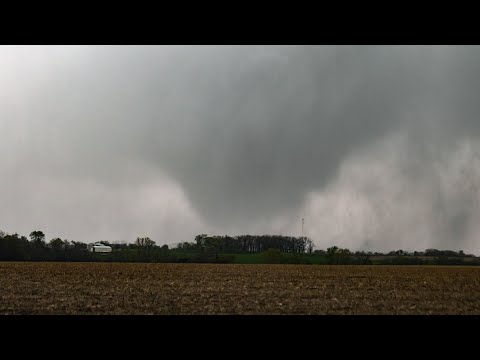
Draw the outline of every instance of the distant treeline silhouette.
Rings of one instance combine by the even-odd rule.
[[[205,234],[195,236],[195,242],[187,242],[179,243],[177,248],[185,250],[212,250],[217,252],[230,253],[255,253],[265,251],[269,249],[277,249],[281,252],[286,253],[312,253],[314,246],[313,241],[307,237],[296,237],[276,235],[241,235],[233,237],[229,236],[209,236]]]
[[[358,251],[353,252],[348,249],[332,246],[325,250],[314,250],[314,243],[310,238],[272,235],[209,236],[205,234],[196,235],[194,242],[182,242],[171,249],[166,245],[158,246],[149,237],[138,237],[134,243],[114,244],[104,241],[98,242],[111,246],[113,251],[107,254],[96,254],[88,251],[86,243],[54,238],[47,243],[43,231],[34,231],[27,237],[16,234],[6,234],[0,230],[0,261],[105,261],[128,262],[185,262],[208,263],[276,263],[320,264],[433,264],[478,265],[480,259],[471,254],[466,254],[462,251],[428,249],[422,252],[397,250],[386,253]]]

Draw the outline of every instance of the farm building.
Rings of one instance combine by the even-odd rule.
[[[113,249],[109,246],[105,245],[101,243],[96,243],[94,244],[88,244],[87,247],[88,251],[98,253],[110,253],[112,250]]]

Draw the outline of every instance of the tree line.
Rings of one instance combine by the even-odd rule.
[[[378,252],[352,251],[348,249],[332,246],[324,250],[314,250],[314,242],[309,237],[296,237],[277,235],[254,235],[222,236],[202,234],[197,235],[193,242],[183,242],[170,249],[167,245],[158,246],[150,237],[138,237],[133,243],[111,244],[107,241],[98,241],[112,247],[112,252],[107,254],[96,254],[88,251],[86,243],[66,240],[56,237],[47,242],[43,232],[37,230],[30,233],[28,238],[17,234],[10,234],[0,231],[0,261],[107,261],[130,262],[189,262],[218,263],[241,262],[253,259],[257,263],[352,264],[427,264],[478,264],[477,258],[471,254],[466,254],[462,251],[427,249],[423,252],[398,250],[385,253]],[[475,258],[475,262],[470,261],[466,258]]]
[[[34,231],[30,233],[29,238],[16,234],[7,234],[0,231],[0,260],[33,261],[88,261],[87,244],[73,241],[63,240],[59,238],[53,238],[47,243],[43,232],[39,231]]]
[[[232,237],[227,235],[223,236],[202,234],[195,237],[195,242],[187,242],[179,243],[177,248],[184,250],[198,250],[202,251],[209,250],[221,253],[253,253],[262,252],[271,249],[277,249],[281,252],[286,253],[313,253],[314,242],[309,237],[297,237],[277,235],[241,235]]]
[[[88,244],[83,242],[71,241],[56,237],[47,242],[43,232],[38,230],[30,233],[29,238],[16,234],[10,234],[0,231],[0,261],[115,261],[138,262],[148,261],[167,262],[174,260],[169,257],[167,245],[157,246],[155,242],[147,237],[138,237],[134,243],[124,244],[111,244],[107,241],[98,241],[98,242],[112,247],[114,251],[107,257],[89,252],[87,248]]]

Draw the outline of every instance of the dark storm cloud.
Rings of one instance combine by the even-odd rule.
[[[385,158],[385,167],[392,161],[403,166],[403,184],[410,184],[412,194],[429,181],[434,189],[421,202],[436,207],[425,221],[433,232],[449,232],[464,238],[471,209],[469,201],[446,200],[445,189],[431,180],[437,178],[431,164],[453,152],[466,137],[475,143],[478,131],[480,64],[480,49],[476,47],[324,46],[180,47],[113,47],[9,49],[13,60],[24,59],[5,74],[12,88],[5,92],[2,108],[4,128],[16,137],[10,139],[17,162],[8,168],[15,173],[21,164],[58,179],[85,179],[110,188],[126,189],[169,179],[179,185],[198,216],[215,229],[247,232],[260,223],[274,223],[284,217],[297,218],[310,195],[335,187],[341,167],[357,154],[365,154],[366,163],[376,158],[375,142],[402,133],[408,140],[400,142],[394,154],[403,154],[401,159]],[[369,179],[373,190],[359,189],[373,203],[381,203],[389,191],[380,196],[374,179]],[[162,179],[138,171],[138,163],[161,173]],[[433,220],[435,212],[443,216],[442,225]],[[452,212],[451,201],[459,208]],[[291,229],[284,225],[273,229]]]

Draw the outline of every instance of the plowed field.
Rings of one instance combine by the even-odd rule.
[[[0,314],[480,314],[480,267],[428,266],[329,266],[275,265],[157,264],[93,263],[16,263],[2,262],[0,266]]]

